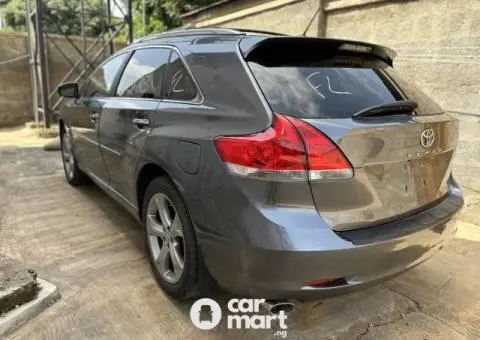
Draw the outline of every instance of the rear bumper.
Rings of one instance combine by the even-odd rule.
[[[220,240],[206,235],[198,235],[208,269],[221,287],[234,294],[265,298],[314,299],[347,293],[376,283],[391,277],[417,265],[434,255],[453,237],[456,231],[456,222],[451,219],[464,203],[459,189],[454,187],[448,196],[436,206],[421,213],[399,221],[352,232],[336,233],[332,231],[328,235],[324,231],[313,249],[291,249],[288,242],[283,242],[281,247],[270,249],[231,242],[225,239]],[[312,287],[304,285],[310,280],[342,278],[346,281],[340,285],[325,287]],[[279,231],[271,237],[278,237],[279,233],[291,233],[291,229],[279,227]],[[309,240],[309,247],[315,244]],[[298,225],[298,230],[303,230],[302,226]]]

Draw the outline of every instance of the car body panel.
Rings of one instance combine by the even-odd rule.
[[[420,214],[401,220],[379,226],[339,234],[326,226],[322,218],[311,211],[307,214],[300,210],[290,209],[282,212],[282,218],[274,211],[264,215],[265,223],[252,225],[250,229],[255,239],[268,239],[270,243],[269,247],[237,242],[208,233],[199,232],[198,237],[204,247],[204,257],[208,267],[221,286],[238,294],[268,298],[291,298],[305,300],[322,298],[351,292],[371,285],[396,275],[423,262],[438,252],[453,238],[457,228],[456,221],[450,219],[464,203],[457,185],[451,180],[451,189],[446,199],[440,204]],[[342,278],[346,283],[331,287],[317,287],[305,286],[309,281]],[[354,237],[351,233],[358,232],[368,235]]]
[[[139,159],[143,153],[144,145],[147,139],[150,128],[150,123],[138,126],[134,121],[139,119],[152,122],[156,119],[156,110],[159,104],[157,100],[145,99],[117,98],[110,98],[103,101],[100,123],[100,132],[99,139],[103,160],[108,171],[110,180],[109,183],[110,187],[120,194],[132,204],[136,204],[136,182],[131,180],[136,177],[136,172]]]
[[[348,180],[310,183],[318,210],[335,230],[348,230],[382,223],[399,218],[405,213],[418,211],[445,196],[448,190],[447,182],[451,173],[454,150],[458,142],[458,121],[447,114],[405,117],[400,116],[368,119],[357,121],[349,119],[305,120],[333,140],[343,152],[354,168],[354,177]],[[432,146],[426,147],[421,146],[421,134],[428,129],[432,129],[436,138]]]
[[[242,56],[239,41],[258,41],[269,37],[252,36],[244,40],[245,35],[220,28],[218,35],[206,29],[196,34],[168,34],[143,40],[126,48],[128,52],[140,48],[160,46],[174,49],[180,53],[202,94],[200,101],[188,102],[165,100],[114,98],[95,99],[102,110],[97,153],[82,149],[80,166],[112,197],[119,202],[140,221],[139,177],[145,167],[153,165],[170,178],[184,199],[194,226],[199,246],[208,269],[219,285],[234,293],[276,298],[294,297],[301,298],[317,297],[345,292],[376,282],[416,265],[436,252],[455,232],[454,222],[449,221],[463,203],[460,191],[447,168],[444,176],[433,176],[429,184],[439,189],[427,199],[423,210],[398,215],[402,210],[388,211],[382,203],[392,202],[402,183],[414,179],[396,172],[406,164],[410,171],[430,171],[444,157],[450,162],[457,136],[453,132],[458,125],[445,115],[413,117],[407,127],[403,121],[393,118],[359,122],[335,120],[307,121],[325,134],[340,147],[354,166],[354,177],[348,187],[343,188],[306,182],[278,182],[244,178],[231,175],[214,147],[214,140],[219,137],[252,134],[264,131],[272,124],[272,111]],[[394,166],[393,180],[378,175],[375,161],[368,159],[377,144],[388,145],[400,142],[418,146],[421,130],[432,126],[440,138],[434,149],[437,156],[426,163],[427,170],[420,165],[432,155],[427,153],[406,162],[404,149],[396,155],[392,146],[385,151],[391,162],[382,161],[382,171]],[[343,215],[340,210],[330,211],[318,207],[329,202],[322,200],[322,195],[337,200],[335,190],[345,196],[356,194],[355,208]],[[64,124],[72,129],[76,151],[82,136],[80,110],[67,105],[61,114]],[[306,281],[343,276],[347,286],[312,289],[304,285]],[[92,158],[106,166],[107,180],[96,178],[85,159]],[[376,177],[386,189],[376,198],[362,194],[362,187],[375,185]],[[420,199],[422,193],[413,189],[400,202],[408,209],[408,199]],[[134,118],[149,119],[148,127],[140,129],[132,123]],[[356,230],[352,221],[361,218],[363,228]],[[396,229],[398,233],[389,234],[385,231]],[[395,137],[388,129],[395,129]]]
[[[70,102],[68,106],[69,115],[65,118],[71,130],[76,157],[81,167],[88,168],[93,175],[105,181],[109,180],[107,171],[101,156],[98,139],[98,124],[101,114],[101,109],[102,103],[96,98],[80,98]]]

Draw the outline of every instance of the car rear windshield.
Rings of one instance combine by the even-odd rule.
[[[368,67],[344,66],[333,63],[332,66],[303,64],[295,65],[262,65],[254,61],[249,61],[248,64],[262,91],[273,111],[301,118],[349,118],[355,113],[368,107],[395,102],[400,100],[409,99],[419,104],[416,114],[422,115],[437,114],[442,112],[441,108],[431,100],[428,96],[411,84],[400,78],[392,68],[381,62],[369,63]]]

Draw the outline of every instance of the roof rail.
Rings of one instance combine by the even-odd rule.
[[[243,34],[240,31],[226,28],[219,28],[213,27],[215,28],[191,28],[183,29],[185,28],[175,29],[169,30],[161,33],[150,35],[139,39],[135,42],[142,42],[154,39],[161,38],[183,36],[190,35],[197,34],[195,35],[210,34],[230,34],[228,35],[237,34]]]
[[[274,35],[283,36],[287,36],[287,34],[276,32],[261,30],[250,29],[238,28],[229,28],[229,29],[242,33],[252,33],[261,34]]]
[[[239,35],[251,33],[259,34],[263,34],[285,36],[285,34],[280,33],[276,32],[272,32],[259,30],[247,29],[228,28],[220,27],[211,27],[207,28],[186,28],[174,29],[164,32],[144,37],[137,40],[134,42],[142,42],[154,39],[172,37],[191,35],[195,34],[196,35],[210,34],[217,35],[223,34],[224,35]]]

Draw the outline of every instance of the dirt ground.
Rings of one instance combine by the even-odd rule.
[[[24,143],[13,142],[0,133],[0,253],[13,257],[36,269],[39,276],[56,284],[62,295],[61,300],[11,335],[7,339],[252,339],[276,338],[272,331],[243,330],[239,331],[227,330],[224,321],[212,331],[200,331],[193,326],[188,315],[191,302],[178,303],[169,299],[157,286],[151,274],[146,257],[143,232],[126,212],[93,185],[77,189],[71,187],[65,182],[59,152],[44,152],[39,146],[43,141]],[[480,339],[480,186],[476,175],[480,169],[480,138],[476,132],[480,126],[477,118],[462,124],[462,136],[455,169],[466,195],[466,205],[458,219],[459,231],[456,237],[443,251],[427,262],[393,280],[354,294],[310,303],[298,304],[296,310],[289,318],[288,339]],[[218,298],[224,301],[230,297],[223,295]]]

